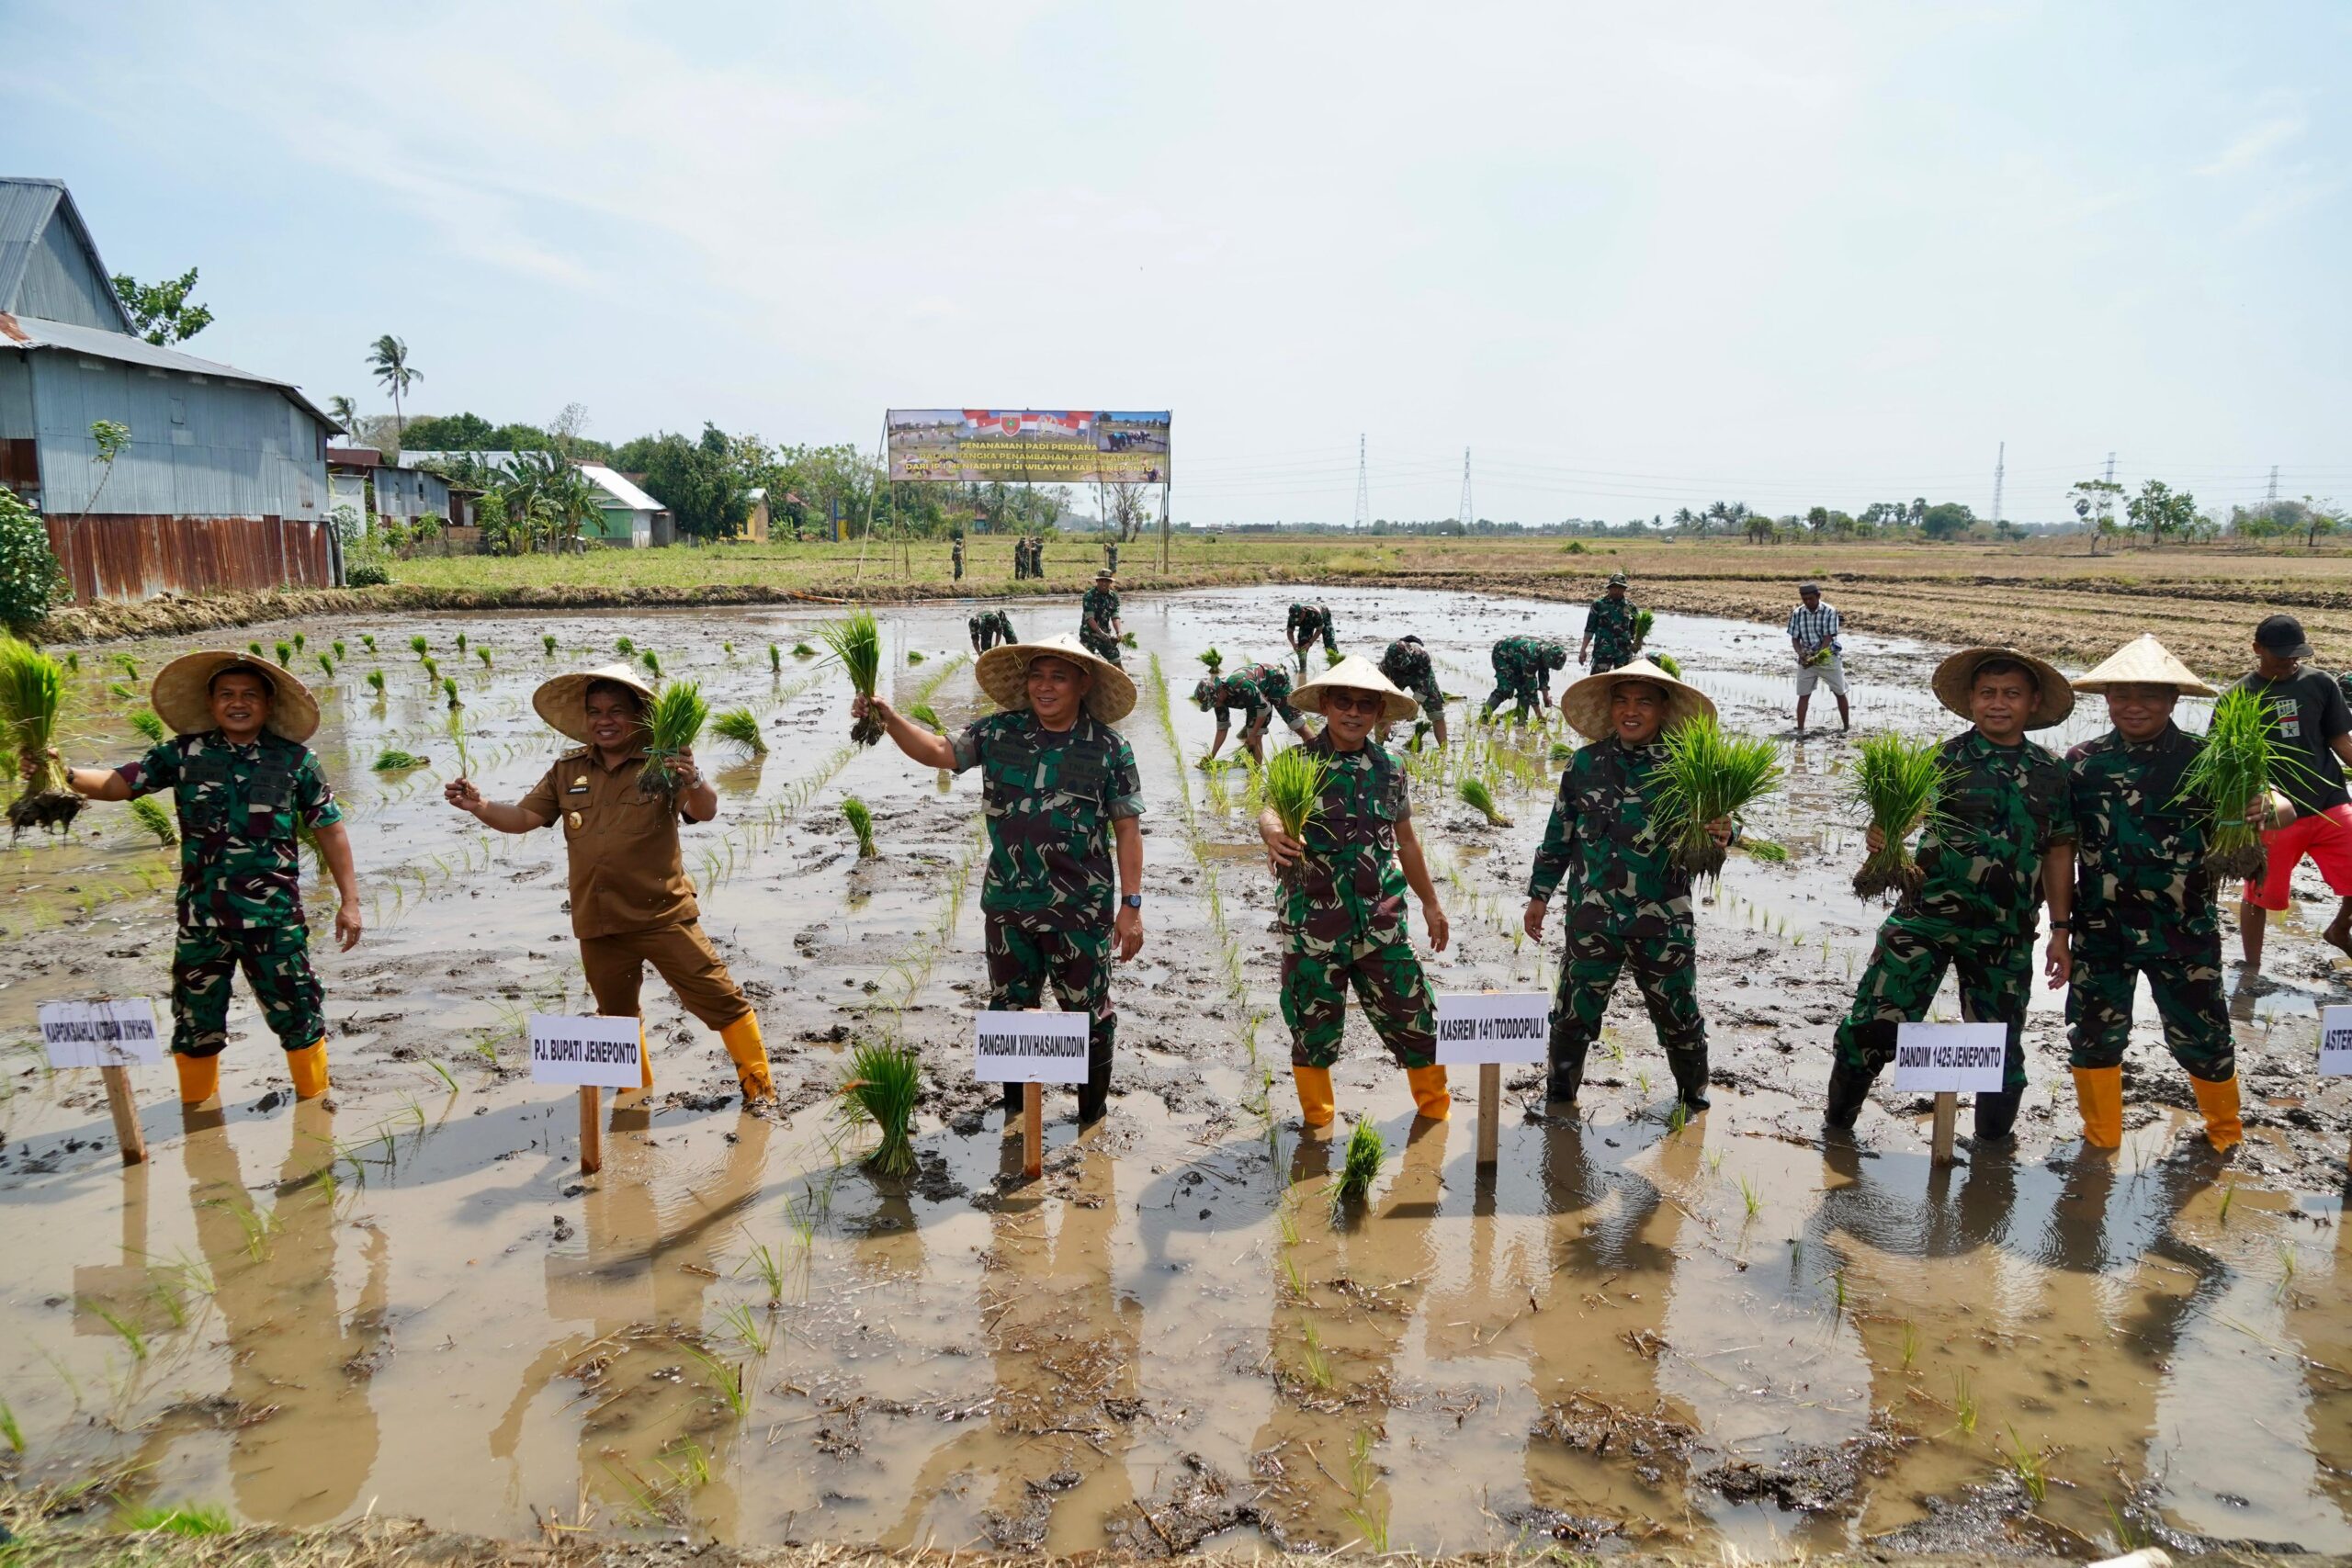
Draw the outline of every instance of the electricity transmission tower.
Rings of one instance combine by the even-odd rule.
[[[1465,446],[1462,486],[1459,508],[1459,525],[1465,535],[1470,532],[1474,520],[1470,449]]]
[[[2105,480],[2111,485],[2114,481],[2114,477],[2116,467],[2116,452],[2110,451],[2106,459]]]
[[[2002,518],[2003,494],[2005,477],[2006,442],[1999,443],[1997,453],[1992,506],[1992,520],[1996,529]]]
[[[1365,437],[1360,433],[1359,443],[1359,464],[1355,497],[1355,526],[1359,529],[1368,528],[1371,522],[1366,459]]]
[[[2267,509],[2275,513],[2278,499],[2278,466],[2273,465],[2270,469],[2266,505]]]

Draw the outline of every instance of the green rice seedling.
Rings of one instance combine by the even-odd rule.
[[[692,748],[708,719],[708,708],[697,682],[681,681],[665,687],[650,705],[647,719],[648,739],[648,764],[642,776],[647,790],[674,794],[676,779],[673,765],[679,755]]]
[[[1917,891],[1924,876],[1908,846],[1910,835],[1923,825],[1932,826],[1940,814],[1939,800],[1948,780],[1936,740],[1883,734],[1865,738],[1858,746],[1851,796],[1883,837],[1883,848],[1869,856],[1852,882],[1856,896],[1868,899],[1894,890],[1907,896]]]
[[[1635,610],[1633,627],[1635,643],[1637,648],[1646,641],[1656,628],[1656,616],[1654,612],[1645,608]]]
[[[1321,1341],[1317,1325],[1310,1320],[1305,1326],[1305,1348],[1304,1369],[1307,1381],[1317,1390],[1328,1391],[1333,1387],[1335,1381],[1329,1357]]]
[[[944,724],[929,703],[919,702],[910,705],[905,711],[907,716],[931,729],[935,733],[944,735],[945,731]]]
[[[753,1269],[767,1289],[769,1301],[774,1303],[783,1297],[786,1269],[782,1255],[764,1243],[754,1243],[737,1273],[744,1268]]]
[[[860,859],[876,858],[878,852],[875,845],[871,810],[855,796],[846,796],[842,803],[842,814],[857,838]]]
[[[2275,1254],[2280,1265],[2281,1275],[2276,1294],[2282,1298],[2292,1290],[2298,1269],[2298,1252],[2291,1243],[2280,1242],[2274,1244]]]
[[[492,668],[492,652],[488,647],[478,647],[475,651],[479,660],[486,671]]]
[[[722,652],[730,660],[735,655],[735,645],[730,641],[724,641],[722,645]]]
[[[777,644],[772,642],[767,645],[767,649],[772,673],[780,675],[782,653]]]
[[[441,678],[437,660],[428,656],[422,660],[422,667],[425,675],[428,684],[437,683]]]
[[[1325,654],[1327,668],[1333,668],[1341,662],[1345,657],[1335,649],[1326,648]]]
[[[109,694],[119,701],[133,701],[137,695],[136,690],[128,682],[117,682],[109,684],[107,688]]]
[[[2009,1442],[2005,1457],[2007,1463],[2027,1494],[2037,1506],[2047,1500],[2047,1479],[2043,1455],[2028,1448],[2012,1423],[2008,1427]]]
[[[59,832],[68,829],[82,807],[82,798],[70,788],[62,761],[50,754],[64,693],[64,671],[57,661],[26,641],[0,633],[0,722],[14,750],[17,774],[25,781],[21,793],[6,807],[13,836],[30,825]]]
[[[119,1315],[103,1303],[86,1301],[82,1303],[122,1340],[135,1360],[143,1361],[148,1356],[148,1347],[144,1337],[136,1325]]]
[[[259,658],[267,657],[261,643],[255,639],[248,643],[248,651],[253,657]]]
[[[366,650],[372,656],[377,652],[377,644],[375,637],[371,634],[361,634],[361,641]]]
[[[1303,842],[1307,829],[1319,818],[1321,791],[1329,772],[1329,761],[1296,746],[1276,752],[1257,773],[1261,777],[1264,801],[1273,809],[1286,835]]]
[[[910,666],[922,664],[925,660],[925,656],[918,650],[909,649],[907,660]]]
[[[2128,1514],[2112,1500],[2107,1500],[2104,1505],[2115,1542],[2115,1551],[2126,1554],[2141,1551],[2155,1543],[2152,1532],[2131,1518]]]
[[[1293,1254],[1285,1250],[1281,1258],[1281,1267],[1283,1276],[1283,1282],[1295,1300],[1305,1302],[1308,1294],[1306,1283]]]
[[[1342,1510],[1343,1516],[1363,1539],[1364,1544],[1374,1554],[1384,1555],[1390,1551],[1389,1508],[1385,1502],[1376,1508],[1364,1506],[1348,1507]]]
[[[333,656],[338,662],[345,660],[347,657],[345,645],[343,639],[338,638],[333,640],[331,644]]]
[[[0,1399],[0,1438],[5,1438],[13,1451],[20,1454],[25,1451],[26,1444],[21,1427],[12,1408],[5,1399]]]
[[[1481,813],[1491,825],[1511,827],[1511,819],[1500,813],[1487,783],[1476,776],[1464,776],[1457,786],[1457,795],[1465,804]]]
[[[820,629],[821,637],[848,674],[857,694],[869,698],[875,696],[882,647],[878,623],[869,612],[859,610]],[[879,716],[870,712],[854,723],[850,738],[859,745],[871,746],[880,739],[885,732]]]
[[[1377,1127],[1368,1121],[1359,1121],[1353,1129],[1344,1153],[1340,1178],[1334,1190],[1334,1209],[1351,1198],[1362,1199],[1368,1197],[1385,1156],[1385,1141]]]
[[[2220,1224],[2226,1226],[2228,1223],[2230,1211],[2234,1199],[2234,1181],[2223,1184],[2217,1218]]]
[[[1976,1428],[1979,1412],[1972,1383],[1965,1373],[1955,1374],[1954,1382],[1953,1407],[1960,1429],[1964,1435],[1973,1435]]]
[[[68,670],[72,672],[79,674],[81,667],[78,651],[69,651],[65,656],[65,663]]]
[[[1785,845],[1772,840],[1743,837],[1739,845],[1751,858],[1773,863],[1786,863],[1791,853]]]
[[[2249,807],[2263,800],[2291,773],[2310,773],[2280,745],[2276,718],[2267,702],[2250,692],[2235,688],[2214,701],[2204,745],[2182,773],[2178,799],[2192,802],[2211,814],[2211,836],[2204,865],[2218,878],[2258,880],[2266,874],[2267,859],[2258,826],[2245,820]]]
[[[472,775],[469,752],[467,743],[463,715],[453,707],[448,719],[448,730],[456,754],[459,777],[469,779]]]
[[[127,1532],[157,1534],[189,1539],[232,1534],[237,1528],[226,1509],[211,1505],[175,1504],[146,1506],[124,1514],[120,1529]]]
[[[1914,1367],[1920,1346],[1920,1337],[1916,1324],[1907,1318],[1903,1324],[1902,1355],[1901,1369],[1907,1371]]]
[[[804,641],[797,641],[790,650],[793,657],[803,660],[815,657],[820,650]]]
[[[282,668],[290,666],[295,651],[289,643],[284,640],[278,640],[275,645],[276,662]]]
[[[843,1089],[843,1117],[852,1126],[873,1124],[879,1132],[879,1144],[865,1162],[878,1174],[894,1177],[911,1174],[917,1166],[910,1134],[911,1117],[921,1091],[920,1059],[912,1050],[868,1042],[854,1046]]]
[[[292,646],[295,652],[299,654],[306,650],[306,634],[297,631],[292,635]]]
[[[456,709],[463,705],[457,681],[454,677],[443,677],[441,683],[447,705],[451,709]]]
[[[701,1366],[727,1406],[735,1416],[739,1422],[748,1417],[750,1400],[749,1382],[743,1368],[722,1360],[694,1346],[681,1346],[684,1353]]]
[[[1727,734],[1712,716],[1702,715],[1675,727],[1663,737],[1665,758],[1658,770],[1660,787],[1657,807],[1663,835],[1676,841],[1678,862],[1696,878],[1719,877],[1725,852],[1708,832],[1707,824],[1721,819],[1736,819],[1745,809],[1779,784],[1783,772],[1776,749],[1767,740]]]
[[[558,649],[558,637],[553,634],[542,634],[543,657],[553,658]]]
[[[445,1064],[436,1058],[427,1057],[425,1063],[437,1076],[451,1094],[460,1093],[460,1087]]]
[[[332,657],[322,654],[316,657],[323,677],[331,681],[334,673],[334,666]]]
[[[410,638],[409,645],[413,652],[421,659],[428,658],[429,645],[426,638],[419,633]]]
[[[1565,764],[1573,759],[1576,748],[1572,744],[1563,741],[1555,741],[1550,743],[1548,757],[1551,763],[1557,764]]]
[[[1683,679],[1683,671],[1678,660],[1669,653],[1659,651],[1647,656],[1654,664],[1667,674],[1678,680]]]
[[[658,653],[651,649],[640,649],[639,660],[651,678],[658,682],[663,677]]]
[[[458,652],[462,655],[468,650],[469,643],[467,636],[461,629],[455,636],[455,646]]]
[[[132,657],[125,653],[117,653],[114,657],[115,661],[128,679],[133,681],[140,679],[140,671],[138,664]]]
[[[386,748],[371,765],[371,771],[381,773],[404,772],[429,764],[426,757],[411,753],[397,748]]]
[[[160,846],[170,847],[177,842],[177,832],[171,815],[152,797],[141,797],[130,801],[130,813],[139,827],[153,836]]]
[[[130,715],[130,723],[135,731],[152,743],[160,744],[169,738],[169,732],[160,716],[151,709],[141,709]]]
[[[1219,672],[1224,658],[1220,651],[1213,646],[1196,655],[1198,660],[1207,668],[1213,679]]]
[[[635,655],[636,647],[631,638],[625,635],[616,638],[615,646],[616,653],[624,659]]]
[[[768,749],[757,717],[749,707],[740,705],[711,716],[711,728],[720,739],[735,745],[751,756],[765,756]]]
[[[773,1340],[773,1332],[747,1304],[736,1303],[722,1311],[721,1317],[748,1353],[762,1357],[769,1353]]]
[[[380,669],[368,671],[366,678],[366,682],[368,687],[377,696],[381,697],[385,693],[385,676]]]

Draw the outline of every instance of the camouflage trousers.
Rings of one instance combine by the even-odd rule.
[[[1420,963],[1408,942],[1401,910],[1385,925],[1332,942],[1294,934],[1281,962],[1281,1013],[1293,1036],[1293,1066],[1328,1069],[1338,1060],[1342,1038],[1346,993],[1351,985],[1369,1023],[1400,1066],[1409,1069],[1430,1066],[1435,1061],[1434,1001]]]
[[[1834,1047],[1838,1063],[1869,1081],[1894,1057],[1900,1023],[1923,1021],[1948,969],[1956,969],[1962,1018],[1969,1021],[2007,1024],[2004,1092],[2020,1091],[2027,1082],[2022,1046],[2022,1029],[2032,970],[2032,934],[2013,937],[1898,911],[1884,921],[1850,1010],[1837,1031]]]
[[[1090,1013],[1088,1083],[1080,1092],[1080,1113],[1085,1119],[1099,1115],[1106,1102],[1115,1036],[1116,1014],[1110,994],[1113,931],[1110,924],[1073,929],[1050,929],[1023,923],[1021,917],[991,912],[985,919],[985,948],[990,1010],[1025,1010],[1037,1009],[1049,982],[1060,1010]],[[1012,1082],[1003,1087],[1007,1108],[1019,1107],[1024,1086]]]
[[[1538,682],[1532,676],[1510,681],[1498,676],[1497,685],[1485,703],[1484,711],[1489,716],[1508,702],[1515,705],[1515,716],[1523,721],[1531,712],[1539,710],[1545,705]]]
[[[307,929],[298,926],[245,929],[187,928],[179,933],[172,966],[173,1052],[197,1057],[215,1055],[224,1049],[232,976],[240,966],[270,1029],[287,1051],[304,1050],[325,1036],[322,991],[309,961]]]
[[[1122,646],[1118,639],[1100,635],[1088,628],[1081,628],[1079,640],[1085,649],[1114,665],[1122,665]]]
[[[1600,1033],[1605,1010],[1623,970],[1630,968],[1660,1043],[1679,1080],[1704,1081],[1707,1059],[1705,1026],[1697,999],[1693,931],[1686,922],[1664,935],[1629,939],[1616,930],[1570,931],[1551,1019],[1549,1058],[1555,1066],[1580,1063]]]
[[[2235,1076],[2234,1043],[2223,990],[2218,938],[2209,953],[2191,957],[2088,949],[2075,953],[2067,1005],[2072,1067],[2102,1068],[2120,1066],[2129,1038],[2137,978],[2145,976],[2162,1021],[2166,1048],[2192,1077],[2210,1082],[2223,1082]]]

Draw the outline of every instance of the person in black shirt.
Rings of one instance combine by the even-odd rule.
[[[2245,884],[2239,915],[2244,968],[2251,975],[2260,971],[2267,914],[2288,908],[2292,874],[2307,855],[2343,902],[2322,935],[2328,943],[2352,954],[2352,796],[2347,796],[2344,766],[2352,761],[2352,708],[2336,676],[2303,665],[2313,655],[2298,619],[2278,614],[2261,622],[2253,639],[2257,669],[2236,684],[2266,701],[2275,720],[2274,739],[2296,761],[2273,782],[2295,807],[2294,820],[2263,834],[2268,863],[2262,882]]]

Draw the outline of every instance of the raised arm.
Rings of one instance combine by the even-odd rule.
[[[520,804],[488,801],[470,780],[460,777],[445,785],[445,799],[453,807],[472,816],[493,830],[510,834],[521,834],[545,828],[554,820],[552,815],[542,815]]]

